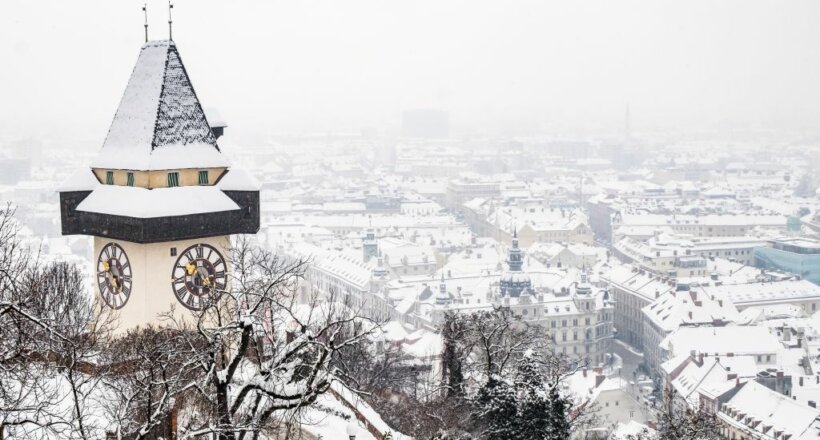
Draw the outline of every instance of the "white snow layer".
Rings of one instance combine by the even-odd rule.
[[[78,206],[76,210],[80,211],[137,218],[150,218],[238,210],[239,206],[219,189],[213,186],[185,186],[181,187],[148,189],[137,187],[110,185],[100,185],[84,200]]]
[[[259,191],[261,187],[260,182],[255,177],[245,170],[241,169],[233,169],[226,172],[216,185],[219,189],[229,191]]]
[[[57,188],[57,192],[86,191],[90,191],[96,188],[100,183],[90,168],[83,167],[77,170]]]
[[[138,151],[145,155],[150,155],[163,80],[169,45],[169,41],[153,41],[145,44],[142,49],[104,143],[103,152],[115,150],[120,153],[128,151]],[[95,167],[111,167],[111,165],[99,165],[95,163]]]
[[[230,167],[230,161],[222,154],[212,146],[204,143],[181,145],[167,145],[151,150],[151,142],[149,138],[147,149],[137,148],[112,148],[105,145],[91,165],[96,168],[143,170],[161,170],[195,168],[209,168]]]

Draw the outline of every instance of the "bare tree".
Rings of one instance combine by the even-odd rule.
[[[626,440],[716,440],[720,438],[720,428],[719,423],[715,415],[708,412],[701,408],[695,408],[685,402],[673,390],[665,396],[660,410],[658,414],[658,429],[656,433],[651,433],[647,431],[633,435],[627,436]]]
[[[19,228],[13,218],[14,211],[7,206],[0,214],[0,437],[7,434],[22,438],[37,438],[57,434],[65,438],[91,438],[95,427],[88,425],[87,399],[97,386],[91,361],[97,352],[98,345],[105,339],[111,319],[110,314],[93,308],[91,299],[84,288],[84,276],[77,266],[62,262],[44,262],[37,251],[24,245],[19,237]]]
[[[180,336],[198,370],[193,383],[184,387],[190,403],[184,413],[180,414],[180,439],[191,438],[205,434],[214,434],[220,439],[256,439],[265,430],[298,416],[299,410],[313,403],[339,377],[332,364],[340,352],[362,341],[377,328],[377,323],[361,316],[335,298],[322,298],[313,294],[307,304],[299,304],[296,292],[308,264],[306,260],[289,260],[253,246],[245,239],[239,239],[232,251],[232,286],[198,314],[194,323],[176,318],[172,312],[166,316],[167,322]]]

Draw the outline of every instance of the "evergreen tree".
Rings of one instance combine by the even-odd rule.
[[[484,427],[481,438],[488,440],[504,440],[520,438],[517,433],[517,411],[515,391],[513,386],[499,377],[493,377],[488,380],[486,384],[482,386],[477,395],[476,402],[481,410],[478,412],[476,422]]]
[[[535,357],[532,352],[528,352],[519,362],[517,370],[517,377],[515,385],[517,397],[518,413],[516,430],[520,438],[543,440],[548,438],[550,431],[550,425],[552,405],[548,397],[543,374]]]
[[[570,429],[569,416],[568,412],[571,407],[569,400],[559,392],[557,384],[551,386],[548,393],[550,406],[549,417],[549,434],[547,437],[548,440],[564,440],[570,438]]]

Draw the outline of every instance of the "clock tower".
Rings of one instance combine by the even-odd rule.
[[[259,184],[245,171],[232,168],[218,146],[215,131],[208,122],[173,41],[150,41],[143,46],[101,150],[90,166],[79,171],[60,188],[62,233],[94,236],[93,265],[96,297],[102,306],[119,310],[119,331],[158,321],[159,314],[167,313],[173,306],[180,317],[202,308],[228,288],[230,276],[230,235],[235,234],[253,234],[259,231]]]

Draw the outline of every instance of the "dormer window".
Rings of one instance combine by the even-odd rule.
[[[208,170],[200,170],[198,174],[198,184],[201,185],[208,185],[209,183],[209,179]]]
[[[179,173],[177,172],[169,172],[167,176],[167,186],[170,187],[178,187],[179,185]]]
[[[114,183],[114,175],[113,171],[107,171],[106,174],[106,184],[109,185],[113,185]]]

